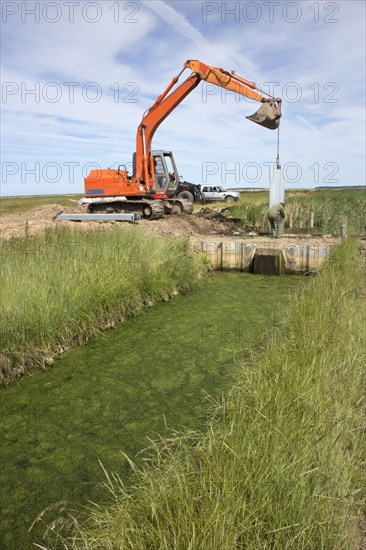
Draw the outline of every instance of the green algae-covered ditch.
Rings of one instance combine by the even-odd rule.
[[[98,459],[108,471],[116,472],[124,479],[128,479],[128,465],[121,452],[133,457],[150,443],[148,439],[169,435],[174,428],[202,429],[210,406],[208,395],[215,399],[228,387],[239,363],[249,352],[250,347],[259,348],[270,336],[272,328],[278,321],[291,296],[304,281],[299,277],[267,277],[238,273],[218,273],[203,281],[197,290],[187,295],[174,297],[170,302],[154,306],[137,318],[123,323],[119,328],[106,332],[90,344],[68,351],[49,371],[37,371],[1,391],[2,444],[1,448],[2,526],[1,549],[29,549],[33,542],[41,542],[44,525],[40,521],[29,534],[28,529],[38,513],[52,503],[66,501],[75,506],[92,501],[102,502],[105,497],[97,484],[105,479]],[[57,516],[57,510],[44,515],[47,523]]]

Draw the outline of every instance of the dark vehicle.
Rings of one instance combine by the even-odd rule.
[[[204,203],[206,202],[205,198],[202,193],[201,189],[201,185],[188,182],[181,179],[178,185],[176,195],[177,198],[189,200],[190,202],[194,202]]]

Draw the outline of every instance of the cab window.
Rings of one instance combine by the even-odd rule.
[[[156,156],[155,158],[154,156],[155,166],[155,173],[158,174],[165,174],[165,171],[164,166],[162,160],[160,156]]]

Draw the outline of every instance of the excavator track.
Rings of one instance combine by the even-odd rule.
[[[127,200],[123,201],[118,201],[106,203],[94,203],[89,205],[87,210],[88,214],[110,214],[112,219],[112,214],[131,213],[135,213],[141,215],[141,218],[150,220],[162,218],[165,214],[165,210],[163,202],[158,200]]]
[[[165,213],[165,211],[163,203],[159,201],[145,201],[148,202],[148,208],[151,208],[151,215],[149,216],[145,216],[143,211],[143,214],[142,212],[143,217],[151,220],[155,219],[159,219],[163,217]]]

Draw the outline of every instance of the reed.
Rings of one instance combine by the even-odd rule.
[[[163,241],[147,234],[135,227],[121,230],[79,231],[60,226],[47,230],[41,235],[2,242],[0,279],[1,289],[1,382],[6,383],[18,377],[29,369],[52,364],[53,357],[68,347],[85,342],[105,328],[112,327],[125,319],[136,315],[153,303],[167,299],[174,294],[187,291],[195,286],[204,270],[203,262],[189,254],[188,240],[175,240]]]

